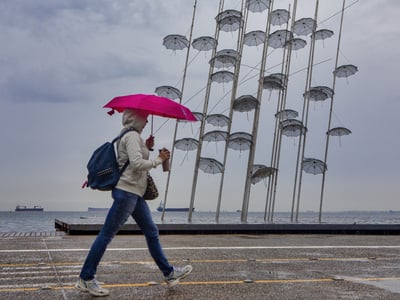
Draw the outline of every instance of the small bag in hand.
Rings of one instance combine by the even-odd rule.
[[[156,199],[159,195],[158,190],[155,184],[153,179],[149,173],[147,175],[147,187],[144,195],[143,196],[144,199],[147,200],[152,200]]]

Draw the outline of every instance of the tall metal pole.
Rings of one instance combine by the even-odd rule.
[[[280,126],[280,121],[277,117],[275,125],[276,127],[277,144],[276,151],[275,155],[276,155],[274,163],[274,167],[276,171],[273,176],[271,193],[272,197],[270,201],[269,217],[268,220],[272,223],[275,209],[276,191],[279,172],[279,167],[281,147],[282,136],[282,132]],[[284,82],[285,89],[284,89],[281,102],[277,112],[282,111],[286,107],[286,103],[287,91],[289,83],[289,77],[291,60],[292,48],[292,43],[289,43],[286,60]],[[290,30],[293,33],[296,15],[297,5],[297,0],[294,0],[292,16],[292,20]]]
[[[247,222],[248,209],[249,203],[251,184],[251,179],[255,156],[256,145],[258,130],[259,119],[261,107],[261,103],[263,91],[263,84],[266,64],[268,49],[268,39],[270,28],[270,14],[272,10],[274,1],[272,0],[268,11],[268,15],[265,34],[266,34],[266,37],[263,49],[263,52],[260,69],[258,87],[257,94],[257,98],[258,104],[255,110],[252,132],[252,141],[250,146],[249,153],[246,175],[244,193],[243,201],[242,205],[241,220],[243,222]]]
[[[245,4],[247,0],[243,0],[241,9],[242,15],[245,15],[245,19],[243,25],[244,26],[240,26],[239,31],[237,45],[238,53],[235,68],[234,77],[231,95],[229,116],[229,120],[227,128],[227,135],[229,139],[229,136],[231,131],[233,114],[233,103],[236,98],[240,69],[241,61],[243,46],[243,40],[246,29],[248,15],[248,11]],[[225,168],[221,175],[219,191],[217,204],[216,215],[216,222],[219,222],[220,209],[222,200],[222,195],[224,182],[225,172]],[[225,142],[225,146],[223,160],[223,166],[226,166],[228,147],[228,140]]]
[[[311,83],[313,62],[314,58],[315,34],[316,26],[317,22],[316,19],[318,15],[318,0],[316,0],[315,9],[314,24],[313,33],[311,37],[311,41],[310,48],[307,71],[306,82],[304,90],[305,90],[304,95],[303,110],[301,116],[301,121],[304,127],[307,128],[308,112],[308,105],[309,99],[307,91],[309,90]],[[292,223],[294,219],[298,220],[299,201],[297,201],[296,217],[295,214],[296,194],[298,177],[300,177],[299,182],[299,187],[301,181],[303,160],[304,152],[304,147],[301,145],[305,145],[307,130],[305,129],[303,134],[301,133],[299,137],[299,143],[297,151],[297,155],[296,168],[293,187],[292,207],[291,211],[290,220]]]
[[[189,43],[188,48],[186,53],[186,57],[184,70],[181,88],[181,91],[180,89],[181,94],[179,99],[179,103],[182,103],[183,95],[185,84],[189,58],[190,50],[192,41],[192,37],[193,31],[196,12],[197,0],[195,0],[194,3],[193,10],[192,19],[189,38]],[[166,203],[167,203],[167,199],[169,186],[171,173],[171,169],[168,172],[165,193],[164,198],[164,202],[161,219],[163,221],[164,219]],[[175,126],[173,139],[173,143],[171,151],[170,165],[172,170],[172,165],[173,161],[175,146],[174,148],[174,144],[176,140],[178,125],[178,121],[176,121]]]
[[[207,83],[206,92],[203,108],[203,115],[201,121],[201,125],[199,134],[199,138],[195,164],[194,171],[192,187],[188,217],[188,221],[190,222],[192,221],[192,217],[196,190],[198,178],[199,166],[202,148],[204,132],[205,128],[205,119],[208,108],[209,101],[211,89],[211,76],[213,72],[214,66],[214,60],[210,61],[210,65]],[[218,41],[219,31],[219,25],[217,21],[216,25],[214,37],[216,41]],[[221,13],[223,9],[224,4],[224,0],[220,0],[219,9],[219,13]],[[216,52],[217,46],[216,42],[212,53],[212,57],[214,57]]]
[[[325,166],[327,165],[327,161],[329,142],[330,135],[328,133],[331,128],[331,122],[333,109],[334,97],[334,93],[333,93],[331,99],[329,116],[328,123],[328,128],[326,136],[326,143],[325,147],[324,164]],[[339,32],[338,39],[336,55],[335,66],[335,71],[338,65],[338,60],[340,48],[342,30],[343,22],[345,7],[345,0],[343,0],[343,4],[341,14],[341,19]],[[319,218],[319,222],[321,222],[322,216],[322,209],[323,201],[324,189],[326,173],[326,168],[325,168],[322,177],[321,193],[320,197]],[[334,92],[335,89],[336,81],[336,77],[337,76],[333,75],[333,81],[332,88]]]
[[[306,109],[305,114],[305,118],[304,125],[306,129],[308,124],[309,102],[309,93],[306,92],[310,89],[312,76],[313,66],[314,55],[315,43],[315,35],[317,23],[318,12],[319,0],[316,1],[313,30],[311,40],[310,54],[309,65],[309,74],[306,87],[304,99],[305,109]],[[304,136],[304,137],[301,149],[301,155],[297,157],[300,158],[297,164],[299,175],[299,181],[297,194],[296,215],[295,220],[298,221],[299,207],[300,203],[301,187],[303,170],[303,164],[305,148],[307,132],[307,130],[305,130],[303,135],[300,135],[300,137]]]

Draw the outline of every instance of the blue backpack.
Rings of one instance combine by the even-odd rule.
[[[117,184],[121,175],[125,170],[129,163],[129,159],[120,170],[119,167],[115,151],[114,143],[120,139],[128,132],[134,129],[129,129],[119,135],[110,142],[106,142],[95,150],[89,160],[87,164],[88,174],[87,179],[81,188],[88,187],[102,191],[108,191],[113,189]]]

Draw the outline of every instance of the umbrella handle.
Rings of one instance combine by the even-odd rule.
[[[154,119],[152,114],[151,117],[151,135],[149,136],[153,137],[153,131],[154,121],[153,123]],[[154,149],[152,148],[150,149],[148,150],[150,151],[154,151]]]

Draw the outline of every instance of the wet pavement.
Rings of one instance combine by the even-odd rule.
[[[149,256],[143,235],[119,235],[111,243],[99,267],[97,279],[104,283],[104,287],[110,289],[110,296],[103,299],[289,299],[400,299],[400,236],[364,235],[253,235],[238,234],[234,235],[161,235],[161,241],[168,258],[174,265],[181,266],[190,263],[193,267],[193,272],[176,287],[167,290],[162,275]],[[0,299],[93,299],[91,295],[77,291],[73,287],[88,249],[96,236],[62,236],[46,235],[44,236],[13,236],[0,238]]]

